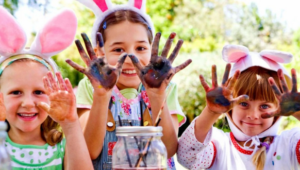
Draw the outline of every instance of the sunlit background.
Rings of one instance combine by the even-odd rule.
[[[216,64],[218,68],[218,73],[220,79],[226,63],[222,60],[221,51],[223,46],[228,43],[245,45],[252,51],[260,51],[264,49],[269,49],[287,51],[294,55],[293,62],[286,65],[287,70],[295,67],[299,76],[300,67],[299,63],[300,59],[300,24],[299,20],[300,12],[299,8],[300,2],[293,0],[181,0],[148,0],[147,5],[147,13],[151,16],[155,26],[156,31],[162,32],[162,42],[166,40],[170,32],[176,32],[179,38],[185,41],[180,53],[176,60],[175,65],[189,58],[193,59],[193,63],[187,68],[174,77],[174,81],[178,84],[179,90],[179,97],[180,103],[188,118],[187,122],[180,130],[180,134],[196,116],[200,114],[205,105],[205,94],[198,79],[199,74],[203,74],[210,82],[210,70],[212,64]],[[28,45],[29,47],[33,39],[41,24],[45,20],[45,16],[52,14],[61,9],[66,7],[74,10],[78,18],[78,22],[77,39],[81,39],[80,34],[82,32],[90,33],[94,19],[94,16],[92,12],[74,0],[0,0],[0,4],[9,10],[18,20],[26,30],[29,38]],[[69,67],[64,61],[67,57],[83,65],[78,52],[74,44],[63,52],[58,55],[53,57],[57,62],[64,77],[68,77],[75,88],[81,78],[84,78],[82,74]],[[298,121],[292,117],[284,119],[280,131],[300,125]],[[226,131],[229,130],[223,117],[214,125]],[[112,0],[116,3],[126,3],[126,0]],[[165,43],[160,43],[161,46]]]

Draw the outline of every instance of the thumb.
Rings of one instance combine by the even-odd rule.
[[[43,102],[41,102],[37,104],[37,107],[47,112],[48,114],[50,110],[50,107],[47,103]]]
[[[249,96],[247,95],[241,95],[231,100],[232,102],[236,103],[245,102],[243,101],[248,101],[249,100]]]

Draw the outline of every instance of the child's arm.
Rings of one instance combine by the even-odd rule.
[[[176,34],[172,32],[166,43],[160,58],[158,54],[159,42],[161,34],[159,32],[155,37],[154,42],[152,46],[152,50],[150,62],[147,66],[143,67],[137,58],[133,55],[128,55],[131,59],[140,78],[145,88],[150,101],[151,108],[152,112],[152,119],[154,124],[158,117],[162,118],[159,125],[163,127],[163,135],[162,140],[166,146],[167,152],[169,157],[173,156],[176,152],[177,148],[177,134],[179,125],[176,115],[171,115],[166,104],[165,105],[166,97],[166,89],[173,76],[178,72],[183,69],[191,63],[190,59],[184,63],[176,67],[172,67],[172,63],[176,57],[180,49],[183,42],[182,39],[178,42],[174,50],[168,59],[167,58],[172,42]],[[162,107],[161,115],[158,114]]]
[[[6,117],[6,110],[3,99],[3,95],[4,94],[0,93],[0,121],[5,121]]]
[[[65,135],[66,139],[66,146],[65,151],[64,165],[65,169],[69,170],[78,169],[93,169],[89,154],[87,148],[80,126],[76,109],[76,101],[75,96],[73,92],[72,86],[68,79],[63,80],[60,73],[56,73],[56,76],[59,83],[56,82],[52,74],[49,72],[45,78],[43,79],[46,92],[49,97],[50,101],[50,106],[47,104],[42,102],[38,104],[38,107],[48,112],[50,117],[55,121],[59,123]]]
[[[281,93],[274,80],[271,76],[269,79],[269,83],[271,86],[279,102],[279,106],[278,109],[273,112],[262,114],[262,118],[268,118],[274,116],[287,116],[292,115],[298,119],[300,122],[300,94],[297,89],[297,81],[296,70],[294,69],[291,70],[292,80],[292,90],[290,91],[289,92],[288,87],[283,73],[281,69],[279,69],[277,73],[280,81],[280,85],[283,89],[283,93]]]
[[[225,113],[232,109],[234,102],[239,102],[248,98],[246,94],[233,99],[232,94],[232,90],[237,79],[240,73],[239,71],[235,72],[235,73],[228,83],[227,82],[231,66],[231,65],[227,63],[221,86],[218,85],[217,78],[216,67],[214,64],[212,67],[212,85],[211,89],[205,81],[203,75],[200,75],[200,80],[202,85],[206,92],[206,106],[200,115],[196,120],[195,125],[195,136],[199,142],[203,142],[214,123],[222,113]]]
[[[122,66],[128,54],[122,54],[120,57],[116,68],[109,66],[106,61],[102,47],[103,47],[103,40],[101,34],[97,34],[97,39],[98,43],[97,50],[97,55],[96,55],[88,38],[86,34],[83,33],[82,35],[88,54],[87,55],[82,46],[79,40],[76,41],[77,48],[82,58],[85,62],[88,68],[84,68],[69,60],[66,61],[71,66],[84,74],[88,77],[94,89],[93,98],[93,103],[90,112],[86,111],[85,115],[84,115],[87,120],[85,125],[83,125],[84,129],[84,134],[87,144],[91,159],[96,159],[99,155],[101,153],[105,136],[109,102],[111,97],[112,89],[115,85],[117,81],[121,71]],[[98,58],[97,56],[103,56]]]

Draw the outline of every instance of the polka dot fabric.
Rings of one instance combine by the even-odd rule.
[[[178,160],[181,164],[189,169],[195,170],[202,169],[206,169],[210,167],[213,163],[216,153],[216,148],[213,143],[209,141],[211,135],[211,131],[208,132],[207,138],[204,142],[204,143],[199,142],[195,137],[194,132],[195,121],[193,121],[189,127],[181,137],[179,140],[179,145],[177,153]]]

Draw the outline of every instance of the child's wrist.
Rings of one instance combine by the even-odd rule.
[[[80,129],[80,124],[78,119],[74,121],[69,121],[59,122],[59,123],[61,127],[63,132],[66,134],[70,131],[77,130],[79,127]]]

